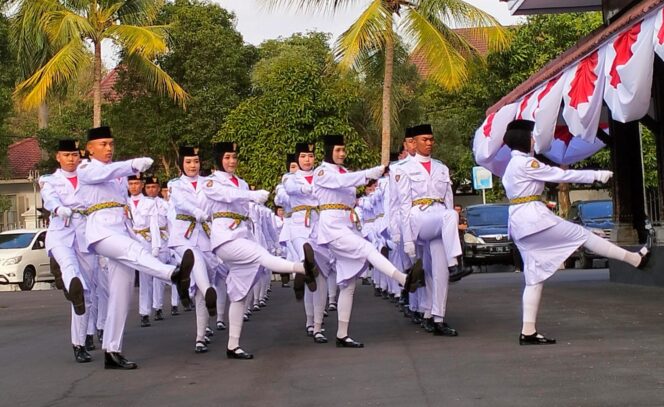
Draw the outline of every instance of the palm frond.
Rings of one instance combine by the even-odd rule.
[[[437,20],[430,20],[420,13],[415,8],[411,8],[404,16],[401,25],[402,30],[414,46],[412,53],[423,58],[430,69],[430,78],[446,88],[451,89],[458,88],[468,76],[467,61],[463,54],[449,40],[444,33],[449,29]]]
[[[123,24],[136,25],[141,25],[152,24],[157,18],[165,3],[165,0],[123,0],[119,2],[122,6],[118,8],[117,13],[118,20]]]
[[[274,11],[279,8],[303,11],[307,13],[316,14],[333,14],[340,11],[344,11],[354,5],[363,3],[363,0],[259,0],[259,2],[266,11]]]
[[[168,26],[136,26],[120,24],[109,27],[106,32],[107,36],[114,39],[120,45],[130,54],[139,54],[144,57],[151,59],[167,51],[167,32]]]
[[[189,98],[187,92],[178,84],[164,71],[160,67],[150,60],[139,54],[128,54],[126,60],[130,69],[136,69],[148,82],[156,91],[171,98],[176,103],[186,109],[186,104]]]
[[[49,60],[31,76],[21,83],[17,85],[14,95],[18,100],[20,105],[25,109],[31,109],[37,107],[45,100],[50,89],[59,84],[64,83],[75,78],[81,68],[89,63],[90,61],[84,42],[80,38],[76,38],[57,51],[50,60]]]
[[[94,37],[94,29],[86,18],[68,10],[59,10],[44,13],[39,21],[42,26],[44,31],[48,35],[50,42],[56,46],[70,42],[73,38],[90,38]]]
[[[391,35],[392,14],[384,5],[382,0],[373,0],[358,18],[337,40],[334,49],[335,58],[337,59],[341,67],[345,69],[355,66],[360,56],[369,50],[382,49],[386,35]]]
[[[448,27],[469,28],[472,34],[488,44],[490,51],[497,51],[506,48],[510,41],[510,32],[504,27],[492,16],[486,12],[462,0],[421,0],[415,7],[419,13],[431,20],[436,19]]]

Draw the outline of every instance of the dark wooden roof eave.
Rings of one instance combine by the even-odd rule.
[[[643,0],[623,15],[610,25],[601,27],[582,39],[575,45],[553,60],[518,86],[492,106],[488,108],[486,112],[487,116],[497,111],[504,106],[515,102],[525,95],[533,90],[546,81],[556,76],[569,66],[575,63],[601,46],[608,41],[616,34],[631,26],[634,23],[642,19],[652,12],[661,5],[664,4],[664,0]]]

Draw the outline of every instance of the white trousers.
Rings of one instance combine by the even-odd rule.
[[[96,278],[96,289],[97,311],[96,326],[97,330],[103,330],[106,322],[108,307],[108,298],[109,294],[108,279],[108,259],[104,258],[100,256],[96,256],[98,267],[98,273],[95,274]]]
[[[421,226],[417,241],[424,246],[423,261],[423,265],[425,270],[426,292],[427,293],[424,308],[426,314],[430,313],[440,323],[445,316],[449,282],[448,257],[443,240],[441,237],[444,226],[439,222],[429,222]],[[458,232],[454,232],[458,240]]]
[[[76,315],[71,305],[71,340],[73,345],[78,346],[85,345],[85,339],[88,328],[88,322],[90,318],[90,311],[93,306],[93,298],[94,290],[93,279],[95,271],[95,254],[83,253],[75,249],[76,243],[72,247],[62,246],[58,246],[51,248],[51,254],[60,266],[65,287],[69,289],[72,280],[76,277],[80,279],[84,289],[84,293],[86,312],[82,315]]]
[[[155,277],[170,281],[170,277],[176,266],[163,264],[149,252],[139,243],[127,235],[114,235],[106,238],[94,244],[92,248],[97,254],[108,258],[108,276],[109,288],[108,311],[104,332],[102,347],[106,352],[121,352],[123,335],[130,304],[133,287],[134,270],[146,272]]]

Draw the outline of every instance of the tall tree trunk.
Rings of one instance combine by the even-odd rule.
[[[570,194],[570,183],[558,183],[558,200],[559,216],[566,218],[568,214],[571,207]],[[565,170],[570,167],[566,165],[561,165],[560,167]]]
[[[95,42],[94,47],[94,62],[93,93],[93,127],[101,127],[101,105],[102,101],[101,88],[101,72],[102,68],[101,51],[101,42]]]
[[[39,105],[38,110],[38,129],[45,129],[48,127],[49,115],[49,111],[48,104],[44,101]]]
[[[381,151],[381,164],[388,165],[389,161],[391,138],[391,97],[393,77],[394,55],[394,42],[391,21],[386,28],[385,55],[385,64],[383,90],[382,107],[382,128]]]

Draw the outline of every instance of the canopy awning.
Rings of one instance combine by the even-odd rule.
[[[664,0],[643,0],[610,25],[597,30],[559,57],[548,64],[487,110],[487,116],[484,122],[476,131],[473,149],[476,161],[498,175],[502,175],[505,153],[500,153],[505,126],[514,119],[526,119],[535,121],[535,150],[560,164],[571,164],[586,158],[599,150],[604,145],[597,138],[598,129],[607,127],[608,113],[604,104],[608,107],[614,120],[625,122],[638,120],[645,116],[650,109],[653,68],[655,53],[664,60]],[[574,146],[572,154],[568,154],[566,150],[570,145]]]

